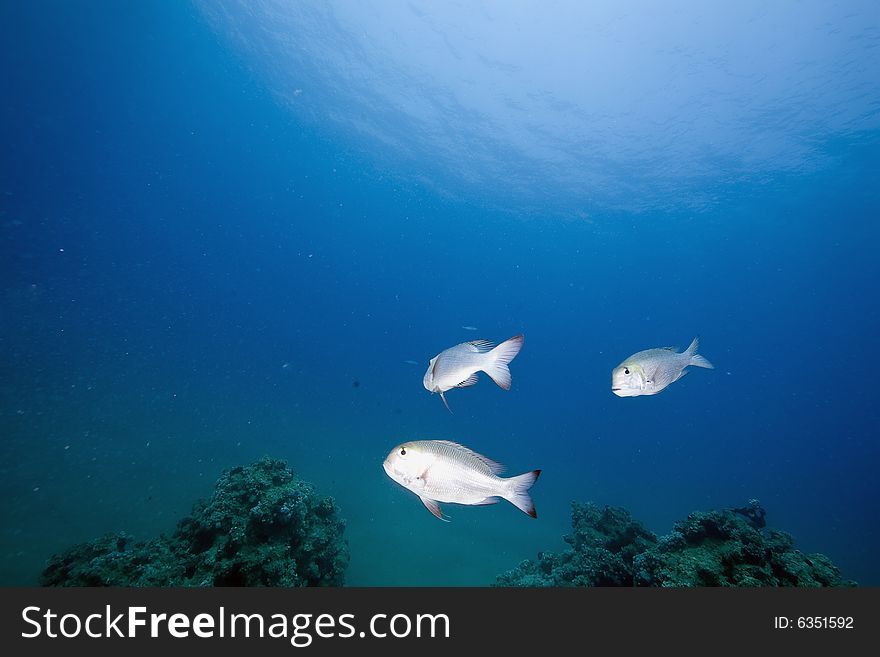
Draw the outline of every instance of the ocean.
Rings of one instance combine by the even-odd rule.
[[[109,532],[124,531],[142,540],[170,532],[223,471],[269,455],[338,503],[352,557],[344,581],[353,586],[482,585],[542,551],[564,549],[573,500],[622,507],[659,535],[690,512],[762,502],[770,526],[790,533],[803,552],[822,552],[859,585],[880,585],[878,404],[872,367],[880,361],[880,221],[880,11],[874,2],[675,3],[380,3],[243,1],[123,3],[96,1],[3,3],[0,16],[2,170],[0,184],[0,585],[35,585],[50,555]],[[511,505],[443,507],[452,522],[442,523],[384,473],[381,462],[396,444],[420,439],[453,439],[518,472],[543,469],[531,492],[539,516],[532,520]],[[477,338],[500,342],[521,332],[526,337],[506,392],[485,376],[473,387],[447,392],[452,414],[421,384],[429,359],[447,347]],[[714,370],[696,369],[658,395],[619,399],[610,391],[611,370],[633,352],[676,344],[682,351],[696,335]]]

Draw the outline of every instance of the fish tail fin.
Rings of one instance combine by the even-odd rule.
[[[508,365],[519,352],[523,344],[524,336],[521,334],[511,338],[500,344],[487,353],[487,364],[483,367],[483,371],[493,379],[498,386],[506,390],[510,389],[512,381]]]
[[[695,337],[689,347],[684,353],[689,357],[689,365],[710,369],[714,369],[714,365],[704,357],[696,352],[699,346],[699,337]]]
[[[504,497],[515,506],[533,518],[537,518],[536,509],[528,491],[538,478],[541,473],[540,468],[508,479],[507,484],[508,489]]]

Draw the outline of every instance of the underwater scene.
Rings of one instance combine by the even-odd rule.
[[[0,144],[0,586],[867,586],[880,585],[880,411],[872,369],[880,360],[880,5],[870,0],[843,2],[374,2],[254,0],[40,2],[0,4]]]

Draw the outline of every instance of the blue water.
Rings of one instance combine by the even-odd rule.
[[[880,585],[877,367],[880,362],[880,263],[880,16],[874,2],[740,4],[723,9],[695,1],[634,8],[580,2],[549,9],[537,4],[243,3],[3,3],[0,12],[0,500],[0,585],[33,584],[51,553],[109,531],[124,530],[142,539],[169,531],[224,470],[267,454],[282,459],[343,509],[352,556],[346,582],[353,585],[483,584],[541,550],[562,550],[572,499],[625,507],[658,534],[694,510],[763,501],[769,525],[792,533],[800,550],[823,552],[859,584]],[[517,471],[544,469],[532,492],[540,516],[534,521],[510,505],[444,508],[453,522],[441,523],[382,472],[382,459],[400,441],[455,439]],[[506,393],[489,381],[447,394],[454,415],[421,386],[428,359],[452,344],[478,338],[501,341],[522,331],[526,345],[511,366],[514,387]],[[610,370],[635,350],[688,343],[696,335],[715,370],[696,370],[658,396],[620,399],[610,392]]]

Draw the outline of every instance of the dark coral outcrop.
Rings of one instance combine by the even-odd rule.
[[[626,509],[614,507],[599,508],[595,504],[572,502],[572,533],[563,538],[572,547],[559,554],[545,552],[539,553],[537,561],[524,561],[517,568],[498,577],[497,585],[545,587],[556,586],[629,586],[633,584],[632,563],[635,556],[657,541],[656,537],[638,522],[633,520]]]
[[[808,587],[831,586],[855,586],[854,582],[842,578],[839,570],[826,556],[819,554],[806,555],[794,548],[793,537],[780,531],[764,529],[764,510],[756,500],[751,500],[746,507],[694,513],[675,524],[672,532],[658,539],[622,509],[574,502],[572,506],[572,533],[564,539],[572,547],[558,554],[540,553],[537,560],[524,561],[516,568],[497,577],[496,586],[652,586],[675,587],[724,586],[791,586]]]
[[[349,557],[348,545],[343,536],[345,525],[332,498],[318,495],[312,485],[295,477],[283,461],[264,458],[249,466],[234,468],[220,475],[211,499],[196,503],[190,515],[180,521],[174,534],[138,543],[123,533],[107,535],[91,542],[77,545],[51,558],[41,577],[41,584],[47,586],[342,586]]]

